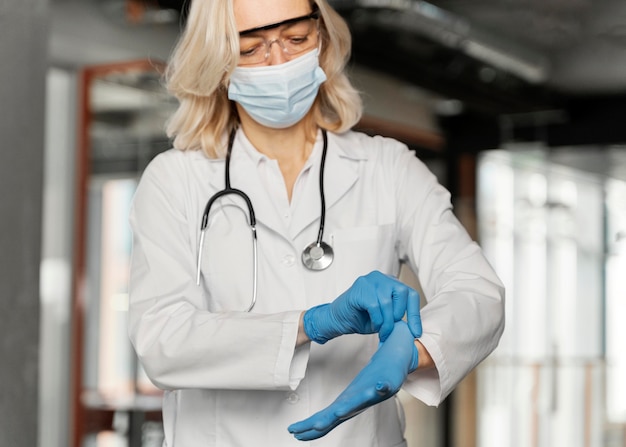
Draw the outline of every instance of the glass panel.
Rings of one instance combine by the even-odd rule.
[[[483,447],[501,446],[524,447],[603,447],[610,436],[618,440],[618,432],[606,424],[618,422],[626,400],[619,395],[618,377],[625,377],[623,354],[615,352],[611,375],[606,376],[604,342],[606,336],[608,346],[618,346],[617,340],[626,340],[624,332],[605,333],[605,285],[604,281],[605,195],[604,178],[552,163],[548,151],[537,151],[535,147],[528,150],[491,151],[480,156],[478,168],[478,217],[480,241],[487,256],[498,272],[507,289],[506,329],[499,347],[478,369],[478,446]],[[614,290],[626,290],[623,280],[624,265],[615,256],[613,268],[607,267],[607,275],[614,271]],[[611,376],[614,381],[613,417],[607,417],[605,387],[610,388]],[[615,298],[611,308],[624,321],[623,305]],[[626,194],[613,200],[624,208]],[[617,280],[617,268],[622,272]]]
[[[606,315],[607,383],[607,415],[610,423],[626,424],[626,351],[623,346],[626,339],[626,301],[625,297],[626,285],[626,181],[610,180],[607,184],[607,252],[606,274],[607,278],[606,291],[607,296]]]
[[[88,256],[89,288],[87,308],[87,317],[91,324],[87,326],[89,340],[85,354],[87,360],[85,385],[110,398],[119,398],[135,392],[135,357],[127,337],[128,286],[128,274],[131,245],[131,235],[128,223],[128,215],[130,204],[136,185],[136,179],[128,179],[92,178],[90,190],[90,211],[88,225],[91,230],[89,240],[93,242]]]
[[[74,335],[76,348],[74,360],[78,365],[79,380],[75,381],[75,423],[74,446],[85,445],[108,446],[141,445],[148,425],[158,438],[160,428],[161,392],[148,379],[140,367],[128,337],[127,327],[129,266],[131,253],[131,232],[129,224],[129,211],[138,180],[147,164],[158,154],[172,146],[165,133],[165,123],[177,105],[176,100],[167,94],[161,82],[163,65],[152,61],[137,61],[88,68],[83,72],[85,107],[81,119],[84,125],[81,134],[81,147],[78,155],[80,183],[78,205],[79,224],[75,244],[81,249],[77,263],[78,283],[74,318],[78,329]]]

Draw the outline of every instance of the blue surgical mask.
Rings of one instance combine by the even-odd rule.
[[[251,67],[236,67],[231,76],[228,91],[228,98],[240,104],[253,119],[262,125],[273,128],[285,128],[295,124],[303,118],[310,109],[317,95],[320,86],[326,79],[326,75],[319,65],[318,58],[318,50],[316,49],[292,60],[278,65]]]

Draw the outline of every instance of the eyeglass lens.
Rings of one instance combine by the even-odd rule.
[[[271,29],[248,32],[240,36],[240,65],[249,65],[258,64],[264,62],[269,56],[272,44],[276,43],[281,47],[282,51],[290,56],[294,56],[314,48],[318,42],[318,36],[315,18],[309,17],[305,17],[300,20],[285,24]]]

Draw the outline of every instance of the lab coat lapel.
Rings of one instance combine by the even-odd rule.
[[[249,197],[253,207],[257,223],[262,224],[277,233],[282,235],[286,234],[287,228],[280,215],[259,175],[259,171],[255,161],[250,157],[241,146],[238,136],[233,149],[231,159],[230,179],[232,188],[241,190]],[[237,200],[231,196],[224,200]]]
[[[346,154],[333,134],[328,133],[328,148],[325,166],[324,181],[324,187],[327,217],[329,212],[340,198],[355,184],[359,177],[356,167],[354,156]],[[311,172],[314,178],[299,201],[291,227],[291,233],[294,238],[310,225],[314,223],[319,225],[321,213],[321,204],[319,186],[319,161]]]
[[[232,153],[230,178],[232,187],[241,190],[249,196],[253,206],[257,222],[261,223],[282,236],[289,234],[293,239],[311,224],[319,224],[321,209],[319,185],[319,161],[312,169],[311,173],[314,179],[305,190],[303,196],[298,199],[299,202],[294,214],[290,229],[283,220],[273,201],[260,178],[258,169],[254,160],[249,157],[239,145],[238,136]],[[341,197],[346,194],[359,178],[357,167],[358,160],[365,159],[364,153],[358,148],[342,148],[342,140],[329,132],[328,137],[328,149],[325,166],[324,187],[327,214]],[[212,185],[218,190],[224,189],[224,175],[216,175],[211,178]],[[233,203],[238,199],[226,195],[223,200]],[[224,164],[219,162],[220,169],[224,170]],[[318,138],[320,142],[322,138],[320,133]]]

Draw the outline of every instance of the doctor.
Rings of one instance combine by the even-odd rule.
[[[164,391],[163,417],[167,447],[224,446],[295,446],[306,440],[318,446],[404,447],[403,421],[394,396],[400,387],[429,405],[439,405],[456,385],[496,347],[503,329],[503,287],[479,249],[453,215],[447,191],[405,145],[390,139],[369,136],[349,130],[361,117],[361,100],[343,72],[350,51],[350,36],[344,20],[323,0],[194,0],[187,24],[168,66],[167,85],[181,104],[167,127],[176,147],[156,157],[144,172],[130,214],[133,233],[129,335],[149,378]],[[403,262],[418,275],[427,304],[420,310],[418,293],[395,279]]]

